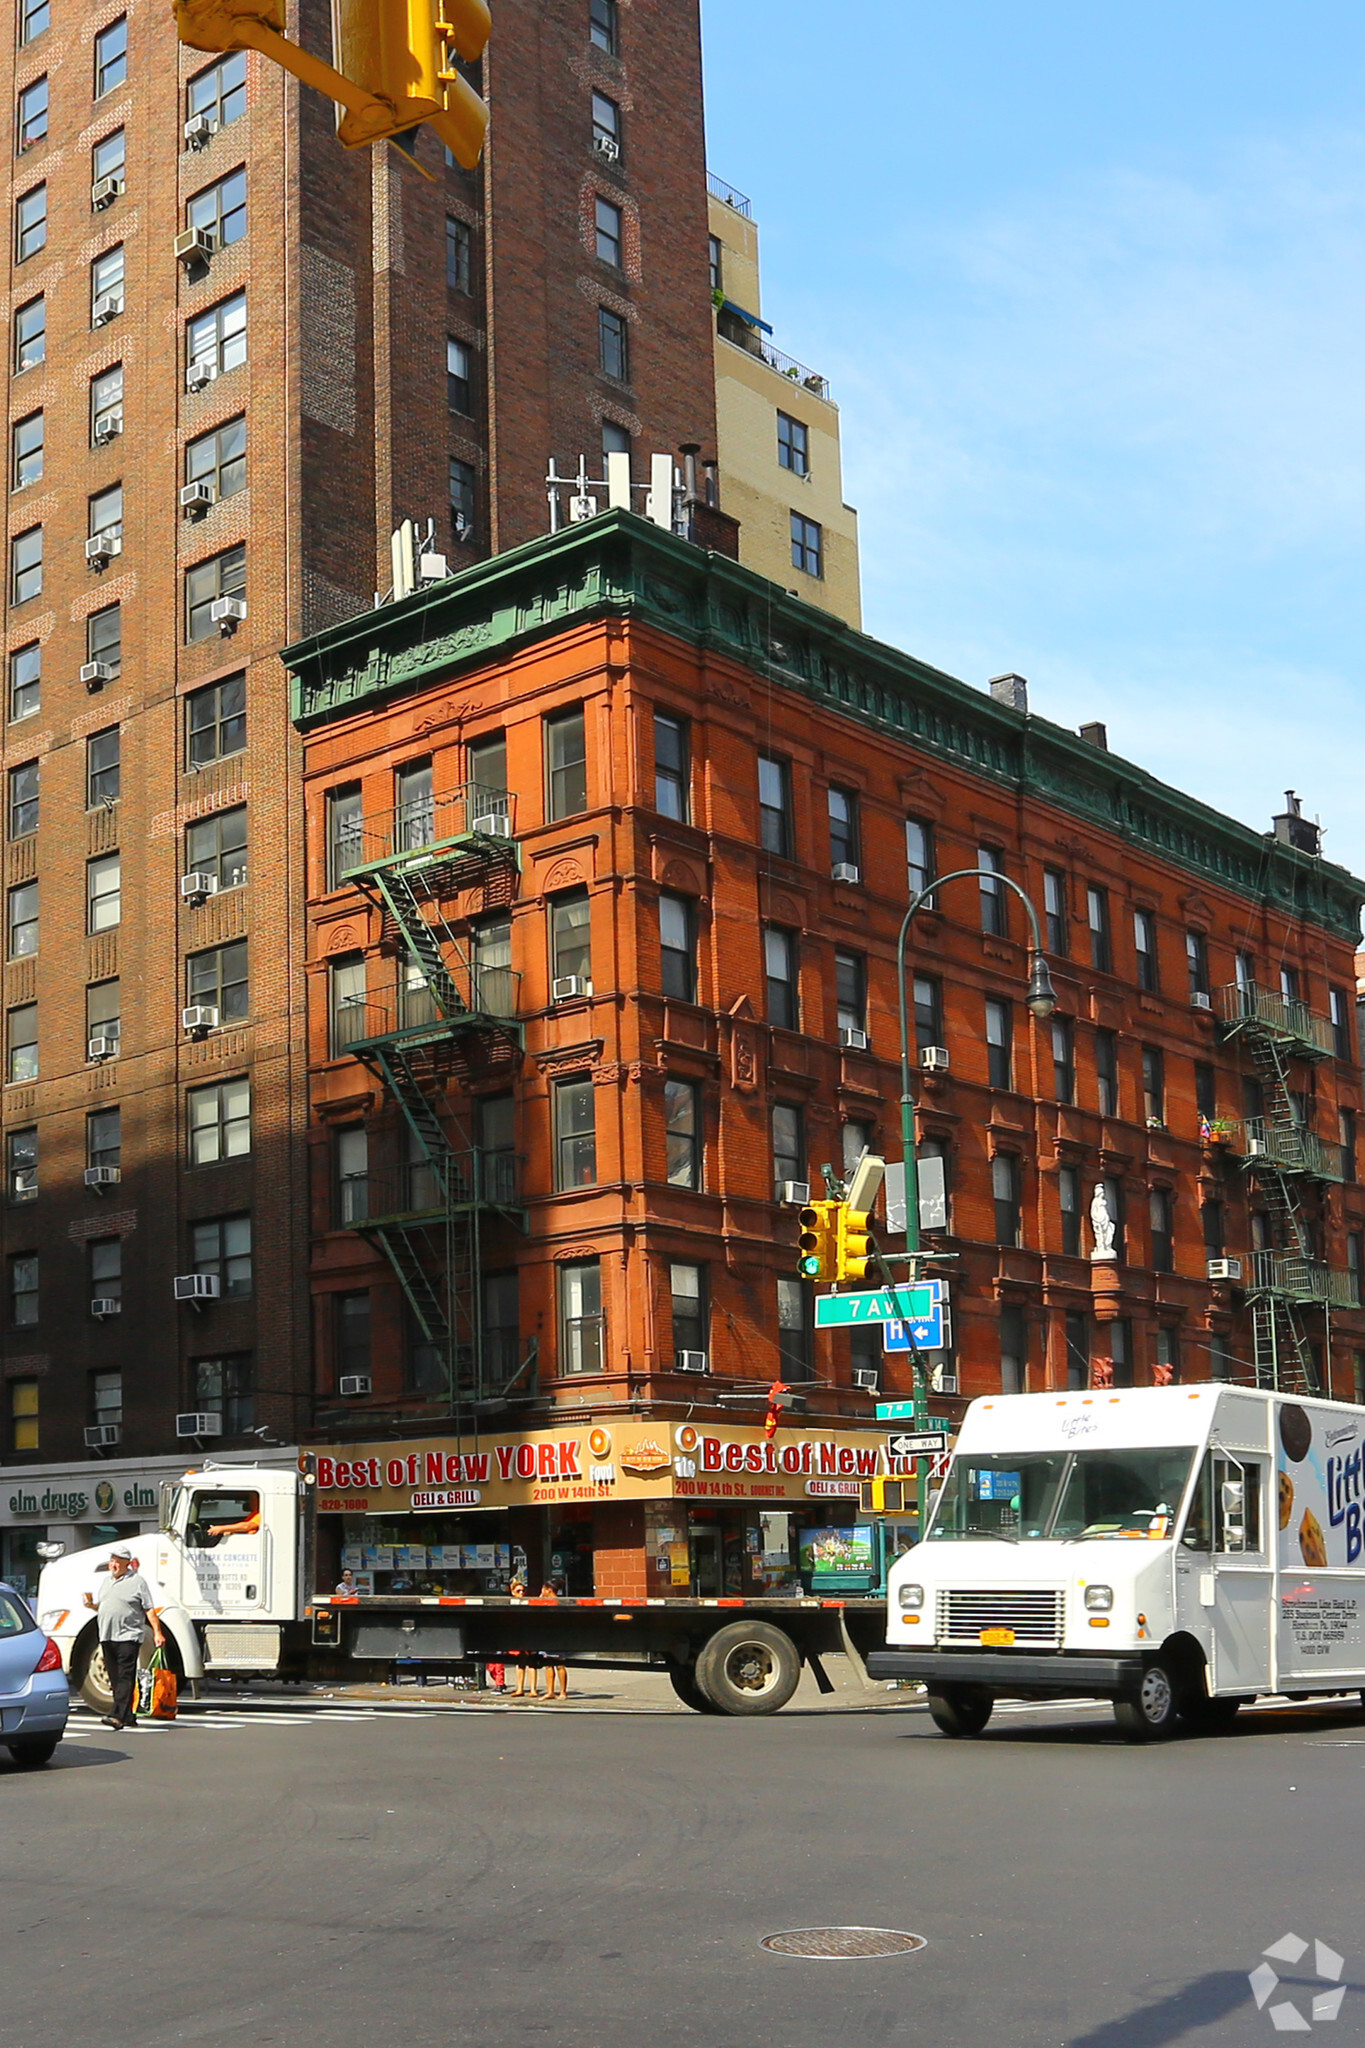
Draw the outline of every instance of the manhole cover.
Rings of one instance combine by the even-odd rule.
[[[926,1946],[925,1938],[912,1933],[876,1928],[853,1926],[802,1929],[776,1933],[762,1938],[760,1945],[771,1953],[816,1959],[858,1959],[884,1957],[911,1953]]]

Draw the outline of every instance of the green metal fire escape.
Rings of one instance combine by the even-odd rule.
[[[1304,1197],[1312,1187],[1344,1178],[1340,1147],[1326,1143],[1302,1121],[1290,1084],[1292,1059],[1319,1062],[1334,1054],[1331,1022],[1311,1012],[1301,1000],[1247,984],[1223,988],[1221,998],[1225,1036],[1243,1042],[1259,1077],[1265,1115],[1245,1121],[1244,1167],[1255,1179],[1264,1200],[1271,1244],[1253,1252],[1247,1298],[1251,1311],[1256,1386],[1308,1394],[1321,1392],[1304,1318],[1305,1309],[1355,1306],[1352,1275],[1332,1270],[1314,1258]]]
[[[440,1359],[450,1408],[499,1390],[486,1386],[481,1243],[483,1222],[491,1213],[522,1223],[508,1158],[484,1154],[474,1129],[470,1084],[511,1072],[520,1059],[523,1033],[516,1017],[518,978],[503,961],[486,959],[453,932],[445,911],[458,897],[465,919],[482,919],[512,904],[520,865],[507,792],[470,785],[438,800],[428,795],[358,826],[336,862],[338,879],[358,886],[382,912],[382,943],[399,961],[399,992],[391,1007],[367,1001],[345,1034],[345,1047],[378,1074],[410,1137],[407,1161],[392,1184],[374,1179],[368,1214],[355,1225],[384,1251],[402,1287],[417,1328]]]

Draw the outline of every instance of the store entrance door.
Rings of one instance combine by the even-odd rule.
[[[696,1598],[717,1598],[723,1593],[722,1544],[720,1528],[712,1526],[693,1526],[689,1532],[691,1595]]]

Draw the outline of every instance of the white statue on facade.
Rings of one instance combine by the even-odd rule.
[[[1096,1260],[1110,1259],[1114,1256],[1115,1220],[1111,1214],[1105,1189],[1103,1183],[1097,1183],[1094,1188],[1090,1209],[1090,1218],[1094,1242],[1092,1258]]]

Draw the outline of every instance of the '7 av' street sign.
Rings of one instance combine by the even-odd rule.
[[[914,1322],[931,1320],[942,1298],[942,1281],[934,1280],[890,1289],[818,1296],[815,1303],[815,1326],[822,1328],[904,1321]]]

